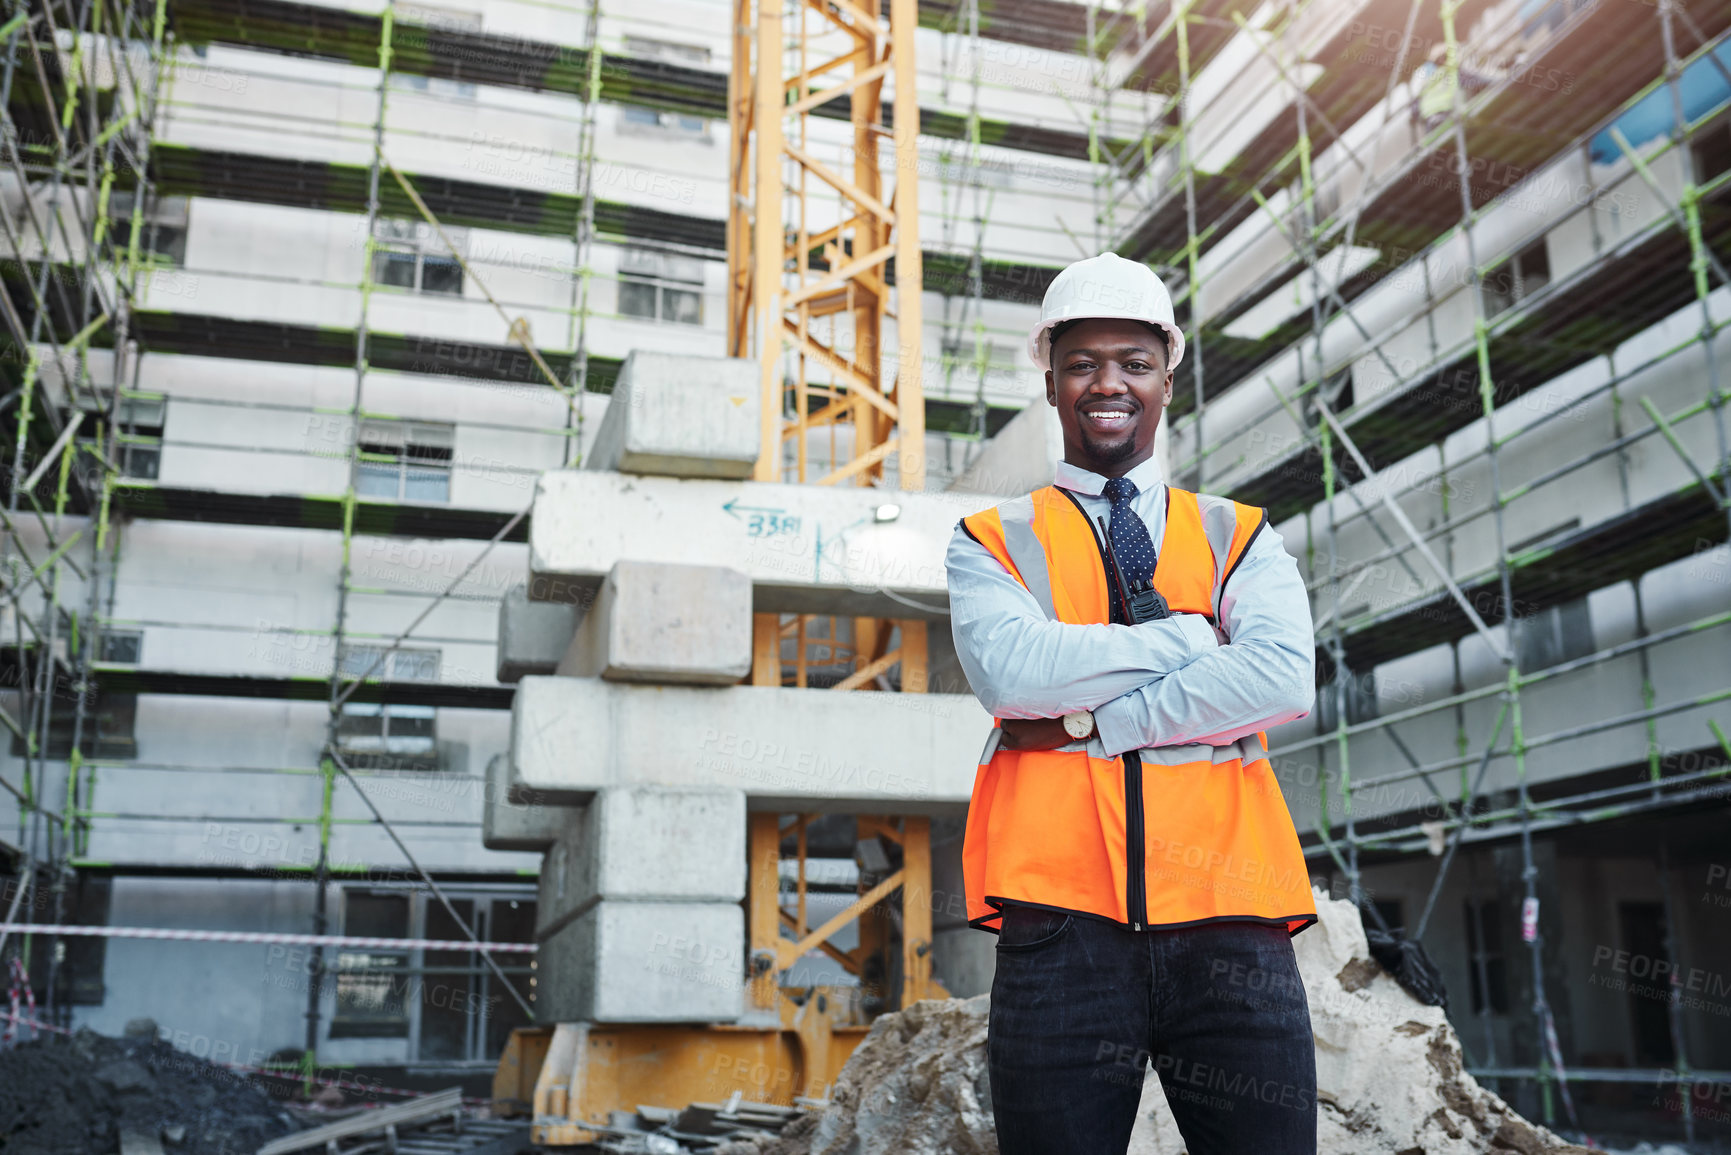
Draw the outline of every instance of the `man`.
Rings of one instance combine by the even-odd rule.
[[[1191,1155],[1310,1155],[1316,1144],[1314,1048],[1290,938],[1316,919],[1307,870],[1260,731],[1306,714],[1313,698],[1313,641],[1307,593],[1294,561],[1262,510],[1165,486],[1153,444],[1185,348],[1165,285],[1148,268],[1108,253],[1068,266],[1051,284],[1029,346],[1062,427],[1065,452],[1052,486],[961,521],[947,557],[954,641],[978,699],[999,719],[976,778],[963,851],[970,924],[999,933],[987,1052],[998,1138],[1004,1155],[1100,1155],[1125,1152],[1151,1060]]]

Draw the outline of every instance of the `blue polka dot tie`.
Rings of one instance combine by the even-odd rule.
[[[1138,492],[1137,486],[1127,478],[1119,477],[1107,480],[1103,493],[1111,501],[1108,531],[1112,548],[1126,583],[1132,587],[1151,581],[1156,566],[1156,553],[1147,526],[1133,508],[1131,502]],[[1114,618],[1122,616],[1114,597]]]

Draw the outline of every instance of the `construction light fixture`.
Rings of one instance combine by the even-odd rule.
[[[878,523],[886,523],[895,521],[899,518],[901,511],[899,504],[891,503],[886,503],[878,506],[874,513],[874,521]]]

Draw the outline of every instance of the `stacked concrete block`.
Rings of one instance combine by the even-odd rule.
[[[488,765],[483,804],[483,844],[491,850],[545,851],[581,812],[575,807],[551,803],[531,791],[518,790],[514,797],[510,788],[509,755],[503,754],[493,756]]]
[[[724,567],[620,561],[616,562],[556,668],[559,675],[648,683],[733,685],[750,672],[752,637],[752,587],[746,575]]]
[[[507,592],[500,600],[497,657],[498,681],[512,683],[529,674],[553,674],[569,647],[582,615],[581,606],[572,603],[530,600],[527,586],[518,586]]]
[[[972,695],[900,694],[871,691],[837,692],[743,685],[720,688],[634,685],[579,678],[529,677],[520,682],[513,706],[509,789],[567,805],[583,805],[607,788],[622,786],[730,787],[748,792],[755,810],[956,815],[964,812],[991,720]]]
[[[541,941],[538,993],[541,1014],[554,1021],[651,1022],[728,1020],[740,1016],[743,990],[746,798],[742,790],[639,787],[603,790],[549,849],[542,869],[537,938]]]
[[[970,695],[824,691],[742,685],[753,667],[753,613],[785,612],[926,619],[932,671],[950,668],[944,553],[958,519],[992,503],[988,497],[748,482],[759,449],[758,375],[754,363],[637,352],[628,360],[585,468],[550,472],[538,484],[531,526],[530,586],[501,613],[501,674],[518,676],[510,751],[487,816],[489,844],[545,848],[539,907],[538,1017],[544,1021],[653,1022],[739,1021],[745,1011],[747,810],[963,815],[990,720]],[[530,602],[584,604],[587,613],[535,616]],[[540,809],[524,814],[512,803],[533,798]]]
[[[617,379],[602,424],[584,466],[587,470],[700,478],[744,478],[751,475],[759,453],[759,370],[755,361],[636,350],[629,354]]]
[[[909,493],[863,487],[799,485],[632,476],[576,470],[546,472],[539,480],[530,532],[531,598],[543,590],[595,589],[619,561],[720,565],[742,572],[752,583],[755,610],[947,621],[948,600],[944,555],[959,519],[995,504],[994,498],[975,494]]]

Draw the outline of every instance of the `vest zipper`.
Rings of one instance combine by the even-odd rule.
[[[1141,931],[1147,923],[1146,904],[1146,872],[1145,819],[1142,785],[1142,767],[1139,752],[1132,750],[1122,754],[1126,811],[1126,913],[1133,930]],[[1104,543],[1074,495],[1060,487],[1060,491],[1071,501],[1088,525],[1096,544],[1109,589],[1115,586],[1113,573]],[[1169,517],[1170,491],[1168,486],[1166,494]]]
[[[1145,820],[1142,785],[1142,764],[1138,751],[1127,751],[1123,756],[1126,807],[1127,865],[1126,891],[1127,911],[1133,930],[1140,931],[1147,922],[1146,905],[1146,875]]]

